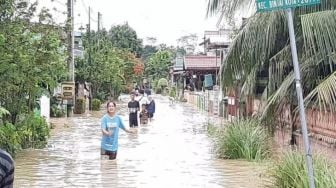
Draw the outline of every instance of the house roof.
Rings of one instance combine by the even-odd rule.
[[[199,55],[195,56],[187,55],[189,56],[185,56],[184,62],[186,71],[187,70],[215,70],[219,68],[220,66],[220,57],[217,57],[217,61],[215,56],[209,56]]]

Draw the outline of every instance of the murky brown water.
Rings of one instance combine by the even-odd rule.
[[[155,121],[148,126],[139,128],[137,135],[130,135],[121,131],[119,143],[120,144],[116,161],[100,160],[100,141],[101,135],[99,119],[103,112],[97,112],[91,115],[87,114],[80,117],[68,118],[66,124],[70,125],[57,130],[51,137],[47,148],[39,150],[27,150],[20,153],[16,160],[15,187],[175,187],[225,187],[229,188],[236,187],[262,187],[262,182],[259,177],[261,172],[260,167],[249,162],[216,159],[212,152],[212,145],[211,140],[206,133],[205,123],[207,118],[190,107],[178,104],[171,106],[166,98],[156,97],[157,111],[155,115]],[[127,126],[128,119],[125,113],[125,102],[118,106]]]

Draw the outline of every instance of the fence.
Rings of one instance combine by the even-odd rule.
[[[307,109],[307,119],[308,127],[310,134],[310,140],[315,151],[323,151],[329,154],[335,154],[336,142],[336,112],[322,112],[316,109]],[[221,117],[229,121],[233,120],[235,117],[239,117],[239,106],[237,100],[233,97],[227,97],[227,104],[220,100],[219,91],[207,91],[205,92],[185,92],[184,96],[190,104],[202,112],[207,113],[212,116],[216,116]],[[275,139],[280,146],[281,147],[288,147],[291,135],[290,127],[285,125],[284,130],[277,130],[275,134]],[[257,112],[261,106],[261,102],[257,99],[252,99],[252,101],[249,101],[250,107],[247,104],[246,108],[250,108],[249,110],[253,112]],[[279,123],[284,123],[288,125],[290,122],[289,109],[283,112],[278,118]],[[300,149],[304,149],[303,148],[302,138],[298,131],[295,136],[297,145]],[[297,118],[295,123],[296,123],[298,130],[300,130],[300,125],[299,118]]]

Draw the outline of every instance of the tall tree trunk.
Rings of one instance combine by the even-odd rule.
[[[29,95],[28,102],[28,113],[32,112],[34,109],[34,101],[33,103],[34,99],[32,96],[31,91],[29,91],[28,97]]]
[[[17,113],[13,113],[12,115],[11,113],[11,122],[14,126],[16,123],[16,121]]]

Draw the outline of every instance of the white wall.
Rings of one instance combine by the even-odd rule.
[[[42,96],[40,99],[41,116],[42,117],[44,117],[48,123],[50,119],[50,98],[46,96]]]

